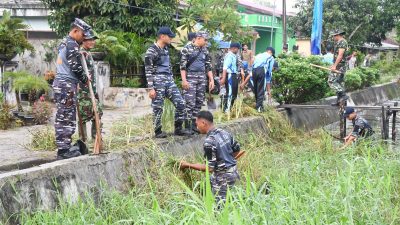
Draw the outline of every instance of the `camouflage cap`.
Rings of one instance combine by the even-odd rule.
[[[330,33],[330,36],[343,35],[345,35],[345,32],[344,31],[339,29],[336,29]]]
[[[75,19],[72,25],[76,26],[83,30],[85,32],[86,32],[91,29],[91,26],[87,24],[87,23],[82,20],[78,18],[75,18]]]
[[[199,31],[196,33],[196,37],[202,37],[206,39],[209,39],[209,36],[207,32],[203,31]]]
[[[84,36],[84,40],[98,39],[98,38],[95,34],[95,32],[91,29],[84,32],[84,34],[85,38]]]

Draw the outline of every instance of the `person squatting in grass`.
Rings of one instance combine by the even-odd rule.
[[[265,95],[266,91],[270,100],[271,98],[271,84],[272,74],[274,67],[275,61],[274,57],[275,52],[274,48],[268,47],[264,53],[257,54],[254,60],[252,71],[251,75],[247,77],[245,81],[239,86],[243,90],[247,82],[252,78],[253,84],[253,92],[255,96],[256,102],[256,109],[260,112],[264,112],[264,107],[263,103],[265,99]]]
[[[195,124],[197,113],[200,111],[205,99],[207,82],[210,90],[213,90],[214,86],[214,82],[212,70],[211,57],[209,52],[206,47],[208,38],[209,38],[207,33],[203,31],[198,31],[193,42],[186,45],[181,51],[180,70],[182,81],[183,95],[185,100],[186,110],[185,128],[194,133],[199,133]],[[208,77],[208,82],[207,81],[206,74]]]
[[[212,113],[208,111],[202,111],[198,113],[196,121],[197,127],[201,134],[207,134],[203,147],[205,156],[208,161],[208,170],[211,174],[210,179],[212,191],[215,196],[217,203],[223,202],[225,201],[228,188],[234,185],[236,181],[240,179],[237,167],[237,162],[235,158],[241,152],[239,143],[236,141],[230,133],[220,128],[214,126]],[[205,172],[207,169],[207,164],[194,164],[183,161],[181,161],[180,166],[181,169],[192,169]]]
[[[85,37],[89,35],[91,27],[81,19],[76,18],[72,24],[69,34],[61,43],[58,48],[58,56],[56,66],[56,76],[53,85],[54,97],[57,109],[55,121],[55,131],[57,150],[58,148],[57,159],[65,159],[80,156],[81,154],[79,149],[71,148],[72,136],[75,132],[76,126],[76,118],[77,84],[80,82],[87,85],[89,84],[90,79],[84,72],[81,62],[81,55],[79,47]]]
[[[343,149],[347,148],[349,146],[359,139],[362,138],[367,138],[373,135],[375,133],[374,132],[368,121],[363,118],[356,113],[353,107],[346,107],[343,116],[345,118],[352,121],[353,126],[353,130],[349,135],[345,137],[345,145],[341,148]]]
[[[190,135],[191,133],[183,129],[183,125],[185,118],[185,102],[174,80],[171,67],[168,46],[171,43],[172,39],[175,35],[169,27],[161,27],[157,34],[157,41],[149,47],[145,55],[145,71],[149,90],[150,88],[149,96],[152,100],[154,130],[156,138],[166,138],[167,136],[162,130],[162,125],[161,120],[163,112],[164,101],[166,97],[172,102],[176,109],[175,116],[175,135],[183,136]]]

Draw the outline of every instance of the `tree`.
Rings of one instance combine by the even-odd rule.
[[[208,31],[211,35],[215,35],[217,31],[221,32],[225,35],[224,38],[226,40],[238,41],[246,43],[250,41],[251,37],[250,33],[251,29],[241,26],[241,18],[236,9],[238,3],[237,0],[186,0],[186,8],[182,12],[182,17],[181,24],[191,32],[196,22],[201,22],[203,26],[202,30],[203,29]]]
[[[52,11],[49,17],[50,26],[56,31],[59,36],[64,36],[68,31],[71,23],[76,17],[81,18],[90,24],[98,32],[108,30],[113,30],[131,32],[135,33],[141,36],[153,36],[160,26],[170,26],[174,28],[176,26],[175,15],[177,11],[178,0],[165,0],[161,1],[157,0],[83,0],[79,1],[73,0],[42,0],[46,5]]]
[[[11,18],[11,13],[5,10],[3,12],[3,17],[0,22],[0,50],[1,60],[7,61],[12,59],[18,54],[22,53],[26,50],[34,51],[33,47],[27,40],[24,33],[21,29],[26,29],[30,26],[23,24],[23,20],[19,18]]]
[[[382,40],[386,38],[385,34],[393,29],[400,16],[400,11],[398,10],[400,6],[400,1],[396,0],[344,0],[340,1],[334,0],[324,0],[323,31],[323,36],[326,40],[329,36],[329,32],[337,28],[344,30],[347,34],[347,39],[353,44],[362,44],[366,42],[370,42],[380,44]],[[311,35],[314,0],[299,0],[295,7],[299,9],[299,12],[296,16],[289,19],[290,24],[298,35],[305,37],[310,37]]]

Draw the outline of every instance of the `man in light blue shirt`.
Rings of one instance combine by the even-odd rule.
[[[254,86],[253,90],[256,100],[256,108],[259,112],[263,112],[264,110],[263,102],[265,98],[265,92],[266,90],[270,99],[271,97],[271,85],[272,73],[274,66],[275,61],[273,55],[275,54],[275,50],[271,47],[266,48],[266,52],[256,55],[253,65],[251,78],[253,82],[253,86]],[[247,77],[245,81],[241,84],[243,86],[249,81],[250,77]]]
[[[328,64],[330,65],[334,64],[333,63],[334,58],[333,51],[332,47],[327,47],[327,53],[323,56],[323,60],[322,60],[323,62]]]
[[[226,93],[223,98],[223,111],[226,112],[230,110],[233,105],[236,98],[237,98],[239,82],[238,74],[237,61],[237,57],[236,55],[239,50],[241,47],[239,43],[231,43],[230,48],[224,59],[222,76],[220,82],[221,86],[225,85],[226,91]]]

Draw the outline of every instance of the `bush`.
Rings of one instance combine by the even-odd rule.
[[[52,110],[50,104],[45,101],[44,101],[41,96],[41,99],[35,102],[32,108],[32,114],[34,118],[35,123],[38,124],[43,124],[47,123],[50,118],[52,114]]]
[[[31,142],[27,148],[36,151],[53,151],[57,149],[56,145],[55,136],[55,132],[53,127],[46,126],[45,128],[36,130],[29,131],[31,134]]]
[[[356,69],[351,70],[346,73],[345,78],[345,86],[347,91],[351,91],[356,90],[360,88],[363,82],[362,83],[362,79],[360,75],[360,72],[357,67]]]
[[[288,56],[282,56],[282,58],[276,58],[279,64],[280,70],[273,73],[273,85],[272,96],[280,103],[284,102],[288,104],[297,103],[302,103],[320,99],[326,97],[331,93],[327,81],[329,75],[328,71],[316,68],[310,66],[310,63],[325,66],[318,57],[314,56],[304,58],[297,54],[293,54]]]
[[[13,107],[11,106],[6,102],[0,102],[0,129],[5,130],[11,127],[13,123],[14,119],[11,113],[11,111]]]
[[[346,75],[345,76],[345,86],[347,91],[353,91],[359,89],[366,88],[364,87],[369,87],[378,82],[380,78],[380,74],[378,70],[373,68],[371,68],[357,67],[357,68],[347,71]]]

